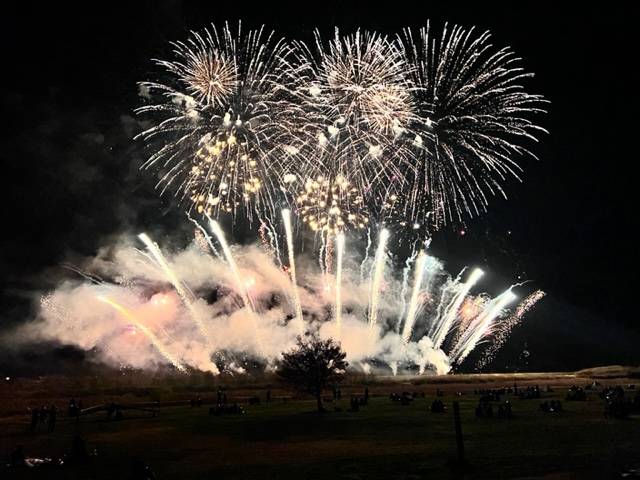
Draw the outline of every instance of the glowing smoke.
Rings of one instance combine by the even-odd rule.
[[[87,283],[85,277],[64,283],[43,298],[39,320],[21,329],[21,338],[54,340],[96,352],[101,361],[115,366],[128,365],[140,368],[150,368],[169,363],[177,368],[188,367],[210,371],[241,372],[258,364],[268,366],[277,361],[281,353],[293,345],[302,325],[305,331],[318,333],[323,338],[339,338],[350,362],[366,371],[389,368],[394,372],[401,368],[420,373],[428,369],[446,374],[454,363],[461,363],[473,349],[489,339],[493,331],[504,332],[503,320],[511,326],[525,314],[525,308],[507,317],[505,307],[515,297],[511,289],[492,300],[483,295],[475,297],[469,293],[483,272],[474,269],[465,283],[447,276],[438,260],[422,252],[418,255],[413,274],[414,282],[406,318],[398,317],[406,300],[383,292],[401,292],[402,281],[389,268],[385,274],[387,232],[382,231],[376,257],[368,260],[371,275],[362,282],[360,278],[360,261],[352,250],[347,257],[344,247],[344,236],[337,237],[337,262],[333,288],[326,288],[327,274],[319,270],[311,257],[296,257],[300,282],[297,287],[289,273],[275,264],[271,251],[263,246],[229,246],[216,222],[210,226],[224,253],[224,259],[203,251],[200,235],[187,249],[162,255],[162,263],[138,251],[127,238],[114,248],[101,251],[83,267],[98,281]],[[468,319],[470,308],[464,307],[467,303],[479,306]],[[148,237],[143,237],[144,243],[160,250]],[[301,308],[289,300],[296,298],[296,289]],[[403,320],[403,331],[395,326]],[[375,307],[375,322],[370,322]],[[193,319],[202,319],[201,326]],[[301,322],[302,305],[305,315]]]

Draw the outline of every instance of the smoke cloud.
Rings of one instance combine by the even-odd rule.
[[[295,318],[293,286],[286,268],[278,267],[269,245],[232,246],[244,292],[239,292],[238,281],[224,259],[210,249],[198,231],[195,240],[186,248],[163,253],[173,273],[181,281],[188,296],[189,309],[183,296],[177,293],[164,272],[136,239],[125,235],[80,265],[77,278],[64,281],[42,298],[41,307],[35,320],[19,327],[12,335],[14,342],[57,342],[93,352],[99,360],[111,366],[153,369],[172,362],[178,368],[188,367],[205,371],[241,373],[251,368],[274,368],[282,352],[292,348],[301,329]],[[428,334],[435,318],[445,315],[448,304],[460,288],[460,278],[451,278],[443,270],[440,262],[430,257],[412,341],[406,342],[400,332],[412,275],[395,273],[389,267],[380,288],[378,322],[369,325],[371,258],[364,260],[346,250],[342,281],[343,314],[340,326],[334,321],[335,277],[318,266],[318,260],[308,255],[299,255],[296,260],[300,298],[307,332],[340,341],[352,367],[367,372],[376,369],[396,373],[400,367],[421,373],[430,370],[442,375],[450,370],[452,361],[442,349],[436,347]],[[242,293],[250,299],[250,306],[243,304]],[[198,328],[197,317],[205,327]]]

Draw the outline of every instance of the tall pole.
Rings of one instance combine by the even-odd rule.
[[[456,437],[457,450],[458,456],[458,460],[461,465],[465,463],[464,452],[464,447],[460,415],[460,407],[458,401],[454,401],[453,403],[454,425]]]

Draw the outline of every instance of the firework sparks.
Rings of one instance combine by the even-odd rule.
[[[470,296],[469,292],[483,274],[475,268],[465,282],[461,282],[462,271],[454,280],[444,272],[441,262],[421,251],[416,256],[413,274],[414,279],[406,315],[402,312],[400,295],[383,295],[383,283],[388,291],[400,292],[402,281],[391,272],[385,276],[389,231],[381,230],[371,269],[368,299],[365,293],[367,287],[357,282],[359,267],[345,273],[345,233],[327,241],[335,242],[335,266],[331,288],[317,289],[328,278],[326,273],[307,269],[298,277],[293,249],[289,274],[285,274],[261,248],[237,247],[256,270],[241,275],[219,224],[211,219],[210,229],[220,244],[224,259],[208,256],[206,262],[194,262],[194,253],[204,260],[204,255],[193,248],[190,255],[176,255],[171,262],[177,270],[194,272],[194,287],[200,291],[204,285],[211,286],[206,274],[228,268],[234,273],[229,288],[246,302],[247,308],[241,308],[223,297],[212,304],[203,303],[202,310],[212,322],[211,334],[218,351],[244,355],[250,352],[271,363],[288,343],[305,328],[327,338],[339,338],[348,354],[359,362],[369,358],[384,362],[395,372],[402,368],[416,366],[421,373],[428,365],[440,374],[448,372],[452,363],[461,364],[476,347],[485,342],[495,342],[495,349],[507,338],[511,327],[545,294],[537,292],[526,298],[512,314],[504,309],[515,297],[510,289],[494,299],[485,294]],[[87,294],[94,299],[105,287],[141,298],[153,283],[164,284],[153,273],[142,285],[116,286],[106,280],[97,285],[90,280],[97,275],[84,276],[85,283],[69,290],[65,289],[42,298],[42,319],[61,325],[81,322],[93,313],[85,309]],[[139,306],[152,305],[155,309],[150,316],[166,315],[156,326],[171,342],[171,350],[179,352],[180,363],[217,372],[219,367],[211,363],[211,346],[193,340],[193,326],[180,326],[186,310],[173,312],[164,289]],[[93,321],[100,325],[99,334],[80,339],[58,327],[57,332],[68,342],[84,345],[99,345],[136,364],[145,363],[144,359],[127,357],[131,354],[109,341],[110,325],[105,325],[98,315],[83,329],[89,331]],[[293,292],[302,288],[317,294],[304,296],[305,308],[314,320],[305,325],[296,317],[294,322],[282,318],[287,310],[279,307],[275,294],[283,290]],[[378,321],[379,311],[397,312],[397,322],[405,322],[401,333],[387,323]],[[162,343],[133,321],[131,332],[141,331],[162,349]],[[282,212],[286,228],[291,233],[290,211]],[[262,315],[255,315],[255,302]],[[327,313],[334,309],[333,320]],[[125,261],[125,269],[133,265]],[[125,260],[128,255],[116,254]]]
[[[547,295],[543,290],[537,290],[525,298],[518,306],[515,311],[504,320],[496,327],[492,342],[484,353],[482,357],[477,363],[476,368],[481,369],[493,360],[497,352],[505,343],[514,327],[518,325],[522,320],[523,316],[541,300]]]
[[[335,322],[326,322],[332,333],[359,352],[358,363],[370,357],[384,360],[394,373],[407,362],[418,366],[421,373],[429,361],[442,373],[465,359],[474,348],[495,333],[495,338],[485,358],[490,358],[522,317],[545,293],[530,294],[508,317],[504,309],[516,297],[510,289],[493,299],[486,295],[468,295],[484,273],[476,268],[462,284],[463,271],[453,280],[444,273],[440,262],[415,249],[419,239],[413,238],[401,285],[391,272],[385,277],[389,231],[380,225],[406,225],[417,234],[485,211],[491,196],[504,193],[502,185],[507,177],[519,177],[518,157],[532,155],[522,144],[544,131],[531,120],[546,101],[540,96],[526,93],[520,83],[528,77],[510,49],[493,49],[488,32],[480,35],[460,27],[446,27],[440,38],[433,37],[428,27],[415,34],[408,29],[394,41],[377,33],[358,31],[352,35],[336,34],[325,44],[318,33],[311,47],[297,41],[289,45],[261,29],[246,32],[226,26],[193,33],[186,41],[173,43],[173,59],[155,61],[163,72],[161,81],[140,83],[141,93],[150,102],[137,110],[152,125],[139,135],[152,151],[143,168],[156,170],[162,192],[168,190],[187,205],[186,211],[204,215],[223,252],[218,253],[209,234],[196,220],[196,241],[201,253],[212,250],[216,257],[205,257],[220,269],[225,260],[233,276],[232,287],[246,308],[224,320],[215,308],[215,328],[208,332],[194,306],[195,297],[168,264],[159,247],[144,233],[139,236],[208,342],[201,358],[187,360],[189,348],[181,351],[181,361],[210,368],[212,338],[240,351],[255,343],[262,321],[268,321],[276,344],[265,350],[271,335],[260,334],[260,355],[272,361],[294,333],[323,331],[322,319],[333,308]],[[260,221],[261,256],[250,253],[256,272],[243,278],[217,219],[223,215]],[[282,209],[289,267],[282,267],[276,215],[283,206],[294,206],[300,221],[320,236],[320,276],[296,268],[292,210]],[[368,242],[360,268],[360,284],[349,283],[358,273],[344,272],[345,236],[365,231]],[[144,333],[169,362],[183,369],[145,325],[119,303],[102,298]],[[275,319],[281,291],[290,292],[296,322]],[[62,323],[73,314],[47,297],[41,303],[46,315]],[[377,318],[380,311],[399,312],[392,332]],[[374,258],[370,260],[371,230],[381,228]],[[305,311],[314,320],[304,324],[301,289],[318,295],[303,295]],[[384,283],[401,295],[382,295]],[[281,268],[276,267],[263,251],[270,250]],[[412,263],[414,283],[407,303]],[[369,285],[363,285],[370,265]],[[84,275],[90,282],[99,277]]]
[[[408,310],[402,334],[402,338],[405,345],[410,340],[419,306],[419,296],[424,274],[427,257],[424,251],[421,251],[416,262],[414,277],[414,283]]]
[[[327,203],[328,209],[344,211],[344,216],[339,218],[339,231],[346,225],[364,229],[368,204],[384,206],[385,211],[374,214],[385,214],[391,197],[404,178],[403,168],[412,168],[412,151],[402,139],[408,126],[414,118],[414,110],[406,71],[407,67],[397,46],[385,37],[375,33],[357,31],[354,35],[343,36],[337,30],[332,40],[326,46],[316,31],[315,45],[311,48],[299,42],[295,42],[299,77],[295,80],[294,91],[308,119],[306,130],[317,142],[306,147],[308,161],[299,167],[300,176],[313,182],[319,177],[326,183],[310,188],[308,182],[302,195],[319,200],[318,196],[329,195],[335,200]],[[306,199],[302,199],[303,205],[309,207]]]
[[[373,276],[371,284],[371,289],[369,307],[369,326],[372,327],[376,325],[380,298],[380,289],[384,274],[384,269],[386,261],[386,246],[389,236],[389,232],[387,229],[383,229],[380,233],[378,246],[375,257]]]
[[[490,196],[498,194],[505,195],[502,185],[507,177],[519,178],[520,167],[514,159],[526,155],[535,156],[520,144],[522,140],[536,141],[536,134],[546,131],[532,122],[532,117],[543,111],[544,100],[541,96],[527,93],[521,83],[533,74],[524,73],[519,60],[509,48],[497,49],[491,45],[489,32],[477,35],[474,29],[466,30],[462,27],[446,25],[441,36],[436,36],[428,25],[416,33],[407,28],[399,39],[407,63],[413,67],[408,70],[413,86],[412,91],[419,119],[412,127],[414,148],[419,151],[413,177],[407,177],[409,187],[406,193],[405,213],[416,222],[438,226],[452,220],[461,220],[466,216],[476,216],[486,210]]]
[[[209,219],[209,223],[211,230],[218,240],[222,248],[225,258],[234,278],[236,284],[237,290],[240,294],[244,307],[248,309],[252,312],[254,311],[253,303],[246,290],[246,283],[243,279],[238,268],[237,264],[226,239],[223,231],[217,221]]]
[[[337,249],[337,262],[336,269],[335,292],[335,317],[339,337],[342,321],[342,279],[343,259],[345,244],[345,238],[343,233],[339,233],[336,237]]]
[[[187,289],[174,272],[169,265],[157,244],[150,239],[146,233],[141,233],[138,237],[145,245],[153,258],[161,269],[178,294],[189,313],[192,319],[206,340],[210,345],[210,336],[203,322],[199,313],[195,308],[193,304],[193,295]]]
[[[294,307],[297,321],[300,325],[300,329],[304,331],[302,308],[297,283],[295,263],[295,256],[293,242],[293,236],[291,220],[291,212],[286,208],[282,213],[286,234],[287,246],[289,262],[289,269],[293,290]]]
[[[153,151],[143,168],[158,168],[163,192],[171,186],[179,200],[188,199],[191,203],[188,209],[210,216],[217,216],[222,213],[234,215],[242,210],[250,220],[255,211],[261,219],[274,212],[274,204],[280,192],[282,166],[296,149],[291,145],[302,137],[294,132],[302,123],[295,104],[285,101],[282,82],[289,48],[282,39],[276,40],[273,34],[260,30],[243,32],[239,24],[236,33],[227,25],[222,29],[212,28],[192,35],[187,41],[173,43],[175,59],[155,61],[166,73],[166,82],[141,82],[152,103],[138,109],[137,113],[151,119],[154,125],[140,134]]]
[[[314,232],[318,231],[328,234],[335,234],[344,230],[349,226],[355,229],[363,229],[368,225],[369,219],[362,209],[364,200],[357,188],[351,187],[346,179],[340,176],[333,182],[326,178],[320,176],[316,179],[307,179],[304,191],[300,192],[296,200],[303,223],[307,224]]]
[[[457,317],[461,306],[470,290],[479,280],[485,274],[480,268],[474,269],[469,278],[463,285],[461,289],[457,293],[446,308],[442,317],[436,319],[432,329],[431,338],[433,338],[435,348],[441,348]]]
[[[106,297],[101,296],[97,299],[108,304],[134,325],[135,325],[136,329],[142,332],[167,361],[180,371],[186,371],[183,365],[164,347],[162,343],[152,331],[138,320],[134,314],[118,303]]]
[[[506,305],[514,301],[518,297],[509,289],[487,304],[483,311],[469,326],[463,333],[450,354],[451,358],[457,363],[461,363],[476,346],[489,332],[493,322],[502,312]]]
[[[349,228],[364,229],[370,219],[389,219],[419,232],[486,211],[490,196],[505,193],[502,185],[507,177],[519,178],[521,169],[516,160],[531,153],[523,144],[545,131],[532,120],[546,102],[541,96],[527,93],[521,84],[531,75],[521,69],[519,60],[509,48],[497,49],[490,44],[490,34],[446,25],[440,37],[433,34],[429,26],[416,32],[408,29],[394,41],[374,32],[338,33],[325,43],[318,33],[311,47],[299,42],[288,44],[263,31],[233,31],[227,26],[194,33],[186,42],[174,42],[174,59],[156,61],[168,78],[163,82],[141,83],[151,102],[137,110],[152,120],[152,126],[140,135],[153,151],[144,168],[158,168],[163,191],[171,186],[180,200],[189,199],[189,209],[210,216],[244,213],[250,221],[255,213],[262,220],[275,217],[278,203],[293,201],[302,212],[303,221],[316,231],[334,233]]]

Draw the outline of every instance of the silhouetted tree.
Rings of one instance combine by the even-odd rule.
[[[311,394],[316,398],[319,412],[323,411],[321,394],[323,389],[329,385],[334,384],[342,380],[348,364],[345,360],[346,354],[341,348],[340,344],[331,339],[323,340],[316,337],[302,337],[298,336],[295,348],[283,354],[282,362],[277,371],[280,378],[297,390]]]

